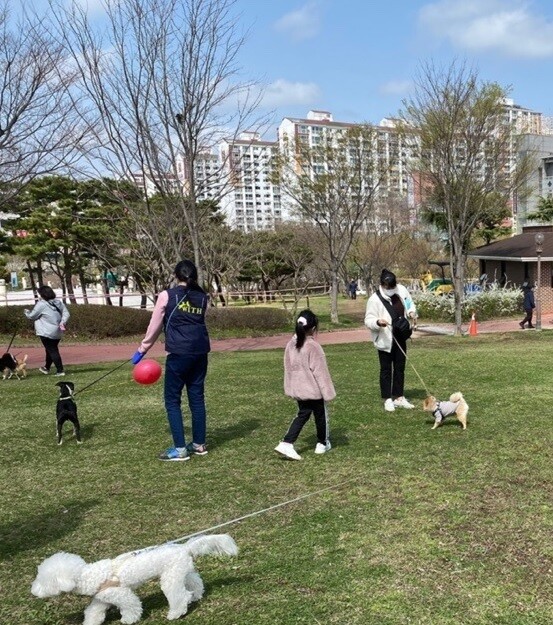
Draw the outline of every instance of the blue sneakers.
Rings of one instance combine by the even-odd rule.
[[[175,448],[169,448],[163,452],[159,455],[159,459],[163,461],[185,461],[190,459],[190,456],[187,450],[179,451]]]

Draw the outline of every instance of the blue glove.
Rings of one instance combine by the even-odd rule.
[[[136,351],[131,358],[131,361],[133,365],[135,365],[139,363],[142,359],[144,357],[145,353],[141,353],[140,351]]]

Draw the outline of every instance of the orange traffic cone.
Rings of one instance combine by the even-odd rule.
[[[468,332],[470,336],[474,336],[478,335],[477,321],[476,320],[475,313],[473,313],[469,327],[469,332]]]

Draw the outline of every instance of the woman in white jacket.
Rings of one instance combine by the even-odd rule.
[[[45,366],[38,369],[41,373],[48,374],[52,365],[56,368],[56,376],[65,376],[62,360],[58,347],[70,314],[64,303],[56,297],[55,293],[51,287],[45,285],[38,288],[38,293],[41,299],[37,302],[32,311],[27,310],[23,311],[26,317],[34,322],[35,332],[40,339],[45,349]]]
[[[396,277],[392,272],[385,269],[381,272],[379,292],[372,293],[367,303],[365,319],[365,325],[371,332],[373,342],[378,351],[380,366],[380,388],[385,410],[391,412],[397,407],[411,409],[415,407],[404,397],[404,381],[406,358],[406,338],[393,331],[392,326],[392,316],[387,308],[392,307],[396,317],[416,318],[416,308],[406,288],[397,284]]]

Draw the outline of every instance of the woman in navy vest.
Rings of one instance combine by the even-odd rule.
[[[189,459],[191,454],[206,455],[206,412],[204,394],[204,384],[206,375],[210,345],[205,319],[208,302],[208,294],[197,284],[197,267],[189,260],[183,260],[176,265],[175,272],[177,285],[159,294],[145,337],[131,361],[136,365],[153,345],[163,329],[165,333],[165,344],[167,353],[164,388],[164,398],[167,415],[173,439],[174,446],[161,453],[159,459],[166,461],[184,461]],[[192,441],[186,446],[181,406],[182,392],[185,386],[192,420]]]

